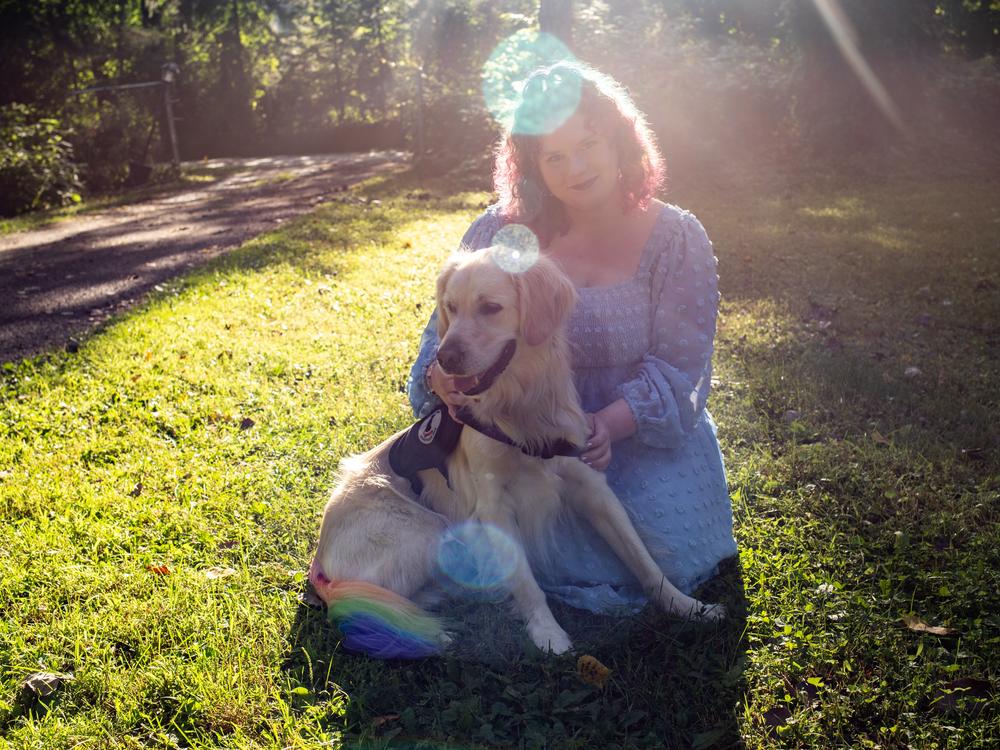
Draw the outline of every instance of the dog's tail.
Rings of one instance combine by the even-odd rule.
[[[349,650],[361,652],[378,659],[420,659],[440,654],[448,639],[439,620],[420,609],[416,604],[393,592],[373,584],[355,580],[332,580],[327,578],[314,559],[310,570],[309,579],[316,592],[326,604],[329,618],[337,624],[344,637],[343,645]]]

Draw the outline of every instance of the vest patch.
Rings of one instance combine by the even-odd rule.
[[[413,425],[394,442],[389,449],[389,463],[393,471],[399,476],[408,480],[415,494],[420,495],[423,489],[423,484],[417,475],[420,470],[436,469],[447,479],[447,459],[457,446],[463,426],[451,418],[446,407],[440,406],[423,419]]]
[[[421,443],[425,445],[431,444],[436,436],[442,420],[442,414],[440,410],[436,410],[421,423],[418,433],[418,438]]]

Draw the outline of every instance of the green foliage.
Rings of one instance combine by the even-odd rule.
[[[181,157],[407,148],[420,151],[425,165],[442,171],[487,152],[497,131],[481,100],[481,67],[498,43],[513,32],[537,26],[538,0],[228,0],[224,2],[111,0],[88,2],[0,2],[0,103],[30,103],[70,125],[88,188],[102,191],[120,185],[130,160],[140,160],[152,122],[158,121],[150,158],[166,159],[162,90],[136,90],[69,96],[71,92],[97,85],[157,81],[164,62],[178,63],[181,73],[174,90]],[[894,148],[936,150],[957,143],[962,154],[981,161],[980,149],[995,157],[997,59],[1000,54],[1000,6],[995,2],[960,0],[871,2],[844,0],[839,3],[860,51],[897,104],[906,133],[891,126],[841,54],[814,3],[783,0],[577,0],[574,9],[573,50],[578,56],[622,79],[650,115],[670,159],[724,163],[744,152],[774,156],[839,158],[860,151],[877,156]]]
[[[12,104],[0,108],[0,215],[12,215],[31,210],[61,206],[80,201],[80,182],[77,168],[73,160],[73,149],[58,119],[41,117],[31,108],[24,105]]]
[[[78,103],[72,113],[77,123],[74,136],[75,152],[80,163],[83,180],[90,192],[108,192],[121,187],[128,179],[130,162],[149,162],[152,154],[146,153],[146,143],[150,140],[151,128],[157,127],[143,103],[130,98],[114,99],[109,100]]]

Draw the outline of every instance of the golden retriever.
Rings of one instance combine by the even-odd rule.
[[[582,448],[588,437],[588,423],[572,384],[569,346],[562,329],[576,299],[575,289],[565,275],[544,255],[525,271],[511,274],[500,266],[504,248],[491,248],[474,253],[459,252],[448,261],[437,281],[439,364],[472,394],[460,417],[466,424],[446,462],[446,477],[436,468],[421,470],[416,484],[394,472],[389,453],[398,434],[373,449],[342,463],[340,481],[326,506],[316,555],[309,575],[313,586],[338,618],[359,610],[367,618],[386,615],[386,608],[420,617],[420,610],[407,601],[430,582],[440,541],[449,526],[468,521],[501,530],[508,540],[509,574],[505,584],[533,642],[541,649],[561,654],[573,647],[569,637],[554,618],[529,563],[552,554],[549,531],[560,512],[575,512],[590,522],[637,578],[648,595],[667,613],[716,619],[725,616],[722,605],[706,605],[676,589],[658,568],[602,474],[570,454],[544,458],[558,445]],[[440,631],[422,629],[410,619],[395,629],[414,630],[440,645],[447,639]],[[378,605],[342,608],[342,604],[377,600]],[[438,426],[428,420],[422,427],[421,440]],[[472,387],[489,374],[487,388]],[[382,656],[400,654],[361,647]],[[470,423],[493,435],[468,427]]]

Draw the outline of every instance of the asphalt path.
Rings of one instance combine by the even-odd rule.
[[[78,338],[115,314],[136,304],[155,286],[229,250],[291,218],[307,212],[354,183],[381,172],[398,169],[406,163],[407,155],[401,152],[374,152],[370,153],[201,161],[195,165],[200,174],[219,173],[219,179],[204,186],[160,194],[144,201],[88,213],[38,229],[0,236],[0,363],[14,361],[63,347],[75,348]]]

